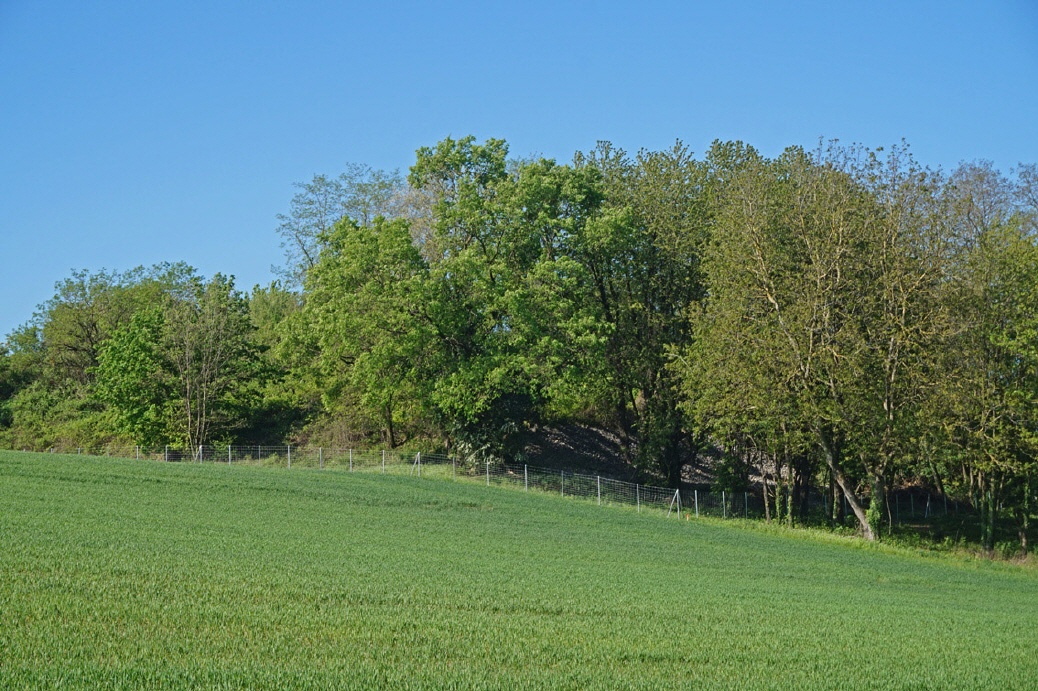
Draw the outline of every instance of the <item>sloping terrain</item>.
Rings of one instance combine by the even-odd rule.
[[[334,471],[261,469],[0,452],[0,688],[125,688],[158,687],[253,688],[667,688],[672,687],[1029,688],[1038,677],[1038,574],[1010,565],[914,554],[811,533],[785,533],[673,518],[459,481]]]
[[[593,426],[578,424],[542,425],[524,431],[522,440],[524,451],[530,464],[550,468],[562,468],[576,472],[598,472],[622,479],[630,479],[637,473],[630,465],[624,462],[621,446],[616,436],[605,430]]]

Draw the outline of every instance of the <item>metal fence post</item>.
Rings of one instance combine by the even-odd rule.
[[[564,490],[564,470],[559,472],[561,472],[561,496],[565,497]]]
[[[168,463],[168,445],[166,445],[164,451],[164,461]]]
[[[138,445],[136,446],[135,447],[135,460],[139,460],[140,458],[140,446]]]
[[[352,448],[350,449],[349,450],[349,471],[352,472],[353,470],[353,452]]]
[[[596,476],[597,492],[597,497],[598,505],[601,505],[601,489],[600,476]]]
[[[456,456],[452,456],[452,480],[456,480]]]
[[[231,445],[228,445],[228,465],[232,465],[232,449]]]
[[[726,491],[722,490],[722,517],[726,519],[726,503],[725,492]]]
[[[744,491],[744,517],[748,519],[748,492]]]
[[[290,469],[291,467],[291,449],[290,445],[286,445],[287,453],[287,468]]]
[[[385,452],[384,448],[381,452],[382,466],[382,473],[385,474]]]
[[[637,510],[640,514],[640,485],[636,484],[636,498]]]
[[[486,463],[486,483],[488,487],[490,483],[489,480],[489,467],[490,463],[488,460]]]
[[[696,488],[694,491],[694,498],[695,512],[696,518],[699,518],[698,495],[698,491]]]
[[[323,447],[319,447],[319,469],[323,469]]]

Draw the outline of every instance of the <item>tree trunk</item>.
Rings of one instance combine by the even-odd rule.
[[[766,522],[771,523],[771,509],[769,493],[769,484],[767,468],[767,464],[762,451],[758,450],[754,452],[756,460],[756,465],[760,472],[762,489],[762,495]]]
[[[988,489],[984,500],[985,510],[983,533],[983,545],[986,550],[990,552],[994,551],[995,538],[996,504],[994,493],[991,489]]]
[[[875,541],[876,537],[869,522],[866,510],[859,501],[848,480],[839,467],[838,459],[833,445],[824,435],[819,435],[827,465],[859,523],[863,536],[870,541]]]
[[[885,478],[881,470],[877,470],[871,473],[871,478],[872,494],[869,507],[866,512],[869,522],[869,526],[875,539],[879,539],[881,535],[882,523],[884,508],[886,501],[886,495]]]
[[[794,513],[797,479],[794,464],[792,459],[787,459],[788,477],[786,485],[786,520],[787,526],[792,527],[794,523]]]
[[[802,522],[806,521],[809,511],[810,488],[811,484],[810,480],[812,475],[810,463],[806,456],[800,456],[797,463],[797,469],[798,488],[797,493],[798,497],[797,504],[797,518]]]
[[[1030,478],[1030,473],[1028,473],[1025,478],[1024,493],[1021,512],[1022,512],[1019,534],[1022,556],[1026,557],[1028,554],[1028,541],[1027,537],[1029,526],[1030,502],[1031,485]]]
[[[993,553],[995,544],[995,530],[997,511],[997,502],[993,479],[989,476],[984,479],[987,480],[981,502],[981,513],[982,545],[985,550]]]
[[[828,492],[826,506],[826,516],[830,523],[830,527],[835,527],[838,515],[838,510],[836,504],[836,497],[837,495],[835,483],[831,471],[828,474]]]

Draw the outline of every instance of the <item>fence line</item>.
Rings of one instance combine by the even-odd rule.
[[[435,477],[479,482],[488,486],[507,486],[522,490],[555,494],[563,497],[590,500],[599,505],[627,505],[639,512],[657,510],[670,515],[679,516],[684,500],[679,490],[623,481],[607,477],[519,464],[465,461],[449,455],[430,453],[414,453],[402,451],[280,445],[203,445],[193,450],[172,446],[154,447],[135,447],[65,448],[53,447],[48,452],[114,457],[165,462],[192,463],[214,463],[265,467],[300,468],[340,471]]]
[[[503,486],[592,501],[599,505],[621,505],[633,507],[639,512],[657,510],[673,516],[731,518],[765,518],[766,512],[760,492],[680,490],[624,481],[607,477],[519,464],[465,461],[443,454],[403,451],[281,445],[203,445],[193,450],[173,446],[153,447],[54,447],[46,450],[52,452],[170,462],[206,463],[361,472],[418,476],[436,477],[474,481],[487,485]],[[960,511],[959,503],[913,491],[893,491],[888,494],[888,506],[894,525]],[[816,499],[831,500],[824,496]]]

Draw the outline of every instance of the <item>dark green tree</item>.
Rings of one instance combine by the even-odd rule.
[[[577,166],[595,168],[602,177],[606,202],[602,213],[590,220],[572,244],[573,258],[582,265],[590,281],[585,290],[606,327],[606,341],[603,356],[609,388],[601,402],[636,465],[663,475],[671,485],[680,482],[682,465],[693,458],[700,441],[690,433],[678,408],[677,380],[668,364],[673,350],[689,344],[688,309],[704,298],[700,258],[710,225],[705,169],[680,142],[668,151],[642,151],[633,159],[605,142],[588,155],[577,156]]]

